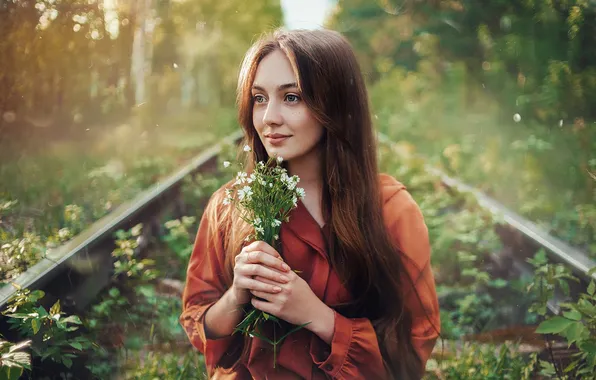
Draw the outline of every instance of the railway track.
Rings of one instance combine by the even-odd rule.
[[[425,165],[425,170],[440,179],[443,185],[462,193],[469,193],[474,197],[480,206],[489,211],[502,223],[496,231],[500,237],[505,248],[492,258],[500,268],[500,272],[509,272],[509,277],[516,276],[529,275],[533,274],[533,267],[526,261],[540,249],[544,249],[550,262],[565,264],[581,282],[570,284],[572,296],[586,290],[590,280],[596,278],[596,273],[589,274],[590,269],[596,267],[596,262],[585,253],[558,238],[551,235],[529,220],[519,215],[491,197],[429,165]],[[553,314],[558,314],[560,310],[559,304],[565,300],[562,294],[556,292],[555,299],[550,301],[547,306]],[[394,147],[390,138],[383,134],[379,134],[379,141]]]
[[[133,199],[122,204],[109,214],[92,224],[85,230],[63,245],[46,253],[45,257],[19,276],[12,282],[24,288],[45,290],[48,301],[59,299],[63,300],[67,306],[79,311],[86,307],[109,281],[112,268],[113,233],[120,229],[126,230],[141,222],[146,226],[140,239],[139,249],[146,247],[148,236],[159,230],[159,217],[169,210],[178,207],[181,203],[181,188],[184,178],[197,173],[207,173],[216,170],[217,156],[224,145],[239,141],[241,135],[240,131],[227,137],[220,143],[206,150],[192,159],[188,164],[141,193]],[[16,292],[15,286],[6,285],[0,289],[0,310]]]
[[[109,282],[113,265],[111,254],[113,247],[113,233],[120,229],[126,230],[139,223],[145,224],[140,241],[140,250],[146,245],[149,237],[158,233],[160,216],[182,204],[181,187],[184,179],[197,173],[209,173],[217,170],[218,155],[225,144],[236,143],[242,138],[240,130],[191,160],[188,164],[128,202],[124,203],[108,215],[94,223],[90,227],[67,243],[50,252],[40,261],[18,277],[14,282],[24,288],[45,290],[48,305],[58,299],[67,307],[74,311],[83,311]],[[494,259],[500,268],[511,276],[532,272],[532,267],[525,261],[540,249],[544,249],[551,261],[566,264],[581,280],[571,292],[585,291],[590,278],[596,278],[596,275],[588,275],[588,270],[596,265],[585,253],[550,235],[528,220],[518,215],[495,200],[456,179],[450,177],[436,169],[428,166],[424,169],[441,179],[443,185],[455,190],[472,194],[480,205],[499,217],[504,222],[497,231],[506,248]],[[0,310],[17,290],[8,284],[0,289]],[[387,136],[379,133],[379,142],[395,147]],[[559,300],[555,299],[548,307],[557,314]],[[5,333],[5,323],[0,323],[0,333]]]

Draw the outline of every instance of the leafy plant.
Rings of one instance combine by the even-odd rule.
[[[17,343],[13,343],[2,339],[2,335],[0,333],[0,379],[16,380],[23,374],[24,370],[31,370],[31,356],[28,352],[24,352],[23,350],[29,347],[32,341],[28,340]]]
[[[45,251],[40,236],[26,231],[20,238],[10,237],[8,241],[4,242],[0,241],[0,282],[6,282],[15,278],[29,267],[42,258]]]
[[[72,332],[77,331],[82,324],[81,320],[75,315],[65,316],[60,307],[60,302],[56,301],[48,312],[43,306],[38,305],[39,300],[45,296],[44,292],[39,290],[32,291],[20,288],[15,285],[18,289],[16,293],[8,302],[8,308],[1,313],[9,317],[8,323],[11,329],[19,330],[20,335],[32,339],[31,347],[35,355],[41,357],[42,361],[48,359],[64,365],[69,369],[72,365],[72,359],[77,357],[76,351],[82,352],[93,347],[93,343],[83,336],[73,336]]]
[[[122,296],[119,289],[112,286],[100,302],[92,306],[90,311],[87,316],[87,323],[91,329],[95,329],[99,328],[102,320],[111,319],[115,310],[120,309],[129,304],[129,302],[126,298]]]
[[[137,259],[135,256],[138,246],[138,239],[142,230],[142,224],[138,224],[128,231],[118,230],[115,234],[117,238],[116,243],[117,247],[113,250],[112,255],[116,260],[114,264],[114,276],[124,275],[128,278],[143,282],[151,280],[156,278],[157,272],[150,267],[155,263],[153,259]]]
[[[592,279],[585,293],[581,293],[576,301],[561,303],[562,312],[558,315],[548,317],[537,327],[536,332],[540,334],[552,334],[565,338],[570,348],[573,344],[579,351],[573,355],[574,358],[566,368],[562,369],[558,368],[556,364],[541,361],[542,374],[550,376],[556,375],[560,377],[569,378],[581,377],[596,373],[596,282]],[[544,251],[540,251],[533,258],[528,260],[535,268],[535,278],[533,283],[529,285],[528,290],[537,293],[537,300],[532,307],[540,316],[546,316],[547,312],[546,304],[554,295],[557,289],[562,291],[565,295],[569,297],[569,286],[568,281],[579,281],[564,265],[547,263]],[[596,273],[595,267],[588,274]]]
[[[168,232],[162,239],[170,249],[174,252],[181,262],[185,263],[189,260],[192,250],[192,242],[193,238],[188,230],[197,222],[195,217],[184,216],[180,219],[168,220],[164,225]]]
[[[504,344],[499,347],[494,345],[487,345],[471,342],[465,342],[461,350],[452,358],[441,360],[440,364],[434,359],[429,360],[427,364],[427,374],[424,378],[428,380],[449,379],[461,379],[480,380],[489,379],[499,380],[503,379],[520,380],[528,380],[532,378],[537,359],[534,355],[528,361],[518,351],[518,346],[515,344]]]
[[[204,357],[192,350],[188,350],[188,352],[181,357],[179,353],[163,352],[149,352],[147,355],[139,353],[130,358],[126,366],[123,371],[123,379],[147,380],[160,379],[183,380],[204,380],[208,378],[205,367],[204,361]]]

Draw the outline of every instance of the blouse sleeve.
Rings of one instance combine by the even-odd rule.
[[[412,343],[424,367],[433,349],[440,330],[439,306],[432,272],[430,268],[430,247],[427,228],[420,210],[407,191],[400,191],[389,200],[385,207],[386,219],[390,235],[406,257],[403,261],[412,282],[404,281],[404,301],[412,314]],[[330,347],[315,335],[311,340],[310,353],[314,363],[330,377],[336,379],[383,379],[387,376],[375,331],[370,320],[365,318],[348,319],[336,312],[334,332]],[[414,287],[419,296],[414,291]]]
[[[242,343],[237,343],[236,339],[242,339],[238,334],[218,339],[206,339],[204,320],[206,312],[225,292],[227,288],[223,280],[224,264],[223,233],[217,230],[217,226],[211,226],[208,216],[214,212],[215,203],[213,196],[206,207],[200,222],[187,270],[187,277],[182,300],[182,313],[180,317],[180,322],[194,347],[204,354],[207,369],[210,374],[217,367],[229,368],[235,363],[239,356],[238,347],[242,347]]]
[[[398,218],[394,218],[393,225],[389,227],[394,240],[405,256],[403,261],[411,282],[404,279],[404,301],[412,315],[412,343],[421,361],[423,370],[431,355],[440,332],[440,312],[434,277],[431,266],[431,250],[427,227],[422,213],[419,207],[407,191],[401,190],[390,201],[402,208]]]

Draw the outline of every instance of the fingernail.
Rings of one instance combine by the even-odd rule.
[[[280,287],[276,286],[274,287],[274,291],[278,292],[282,290]]]
[[[291,269],[290,268],[287,264],[283,263],[282,266],[283,269],[287,271]]]
[[[285,276],[281,275],[283,276],[280,276],[280,279],[285,282],[288,282],[289,280],[289,278]]]

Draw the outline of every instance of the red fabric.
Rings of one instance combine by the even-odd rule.
[[[387,377],[375,333],[370,320],[363,318],[349,319],[335,312],[335,327],[331,345],[327,345],[316,335],[305,329],[293,333],[278,347],[277,364],[273,369],[273,353],[269,344],[258,339],[252,339],[249,356],[231,366],[242,347],[242,337],[238,335],[216,340],[205,339],[203,319],[206,310],[218,300],[226,289],[221,276],[224,268],[223,236],[207,236],[208,222],[204,217],[200,224],[191,258],[189,262],[187,280],[183,298],[183,311],[180,321],[194,346],[204,354],[209,375],[214,379],[323,379],[327,378],[344,379],[382,379]],[[383,212],[386,226],[390,235],[401,249],[405,256],[403,260],[422,302],[418,299],[410,286],[404,286],[404,294],[407,305],[413,313],[412,339],[415,348],[424,363],[428,360],[439,334],[427,319],[427,314],[438,331],[440,327],[439,308],[434,279],[430,265],[430,248],[427,229],[421,211],[404,186],[392,177],[382,174],[380,178],[384,202]],[[349,300],[350,296],[331,267],[327,257],[324,232],[300,201],[297,208],[292,211],[289,222],[282,225],[280,235],[285,260],[292,269],[297,269],[318,297],[331,306]],[[210,202],[207,207],[221,207]]]

